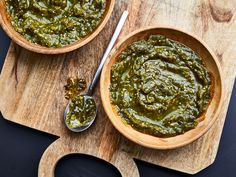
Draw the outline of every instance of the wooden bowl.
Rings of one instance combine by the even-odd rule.
[[[11,24],[10,17],[8,13],[7,12],[6,7],[5,0],[1,0],[0,3],[0,23],[2,27],[9,37],[19,45],[27,49],[38,53],[49,54],[59,54],[69,52],[79,48],[83,46],[95,38],[104,27],[108,21],[111,15],[114,6],[115,0],[105,0],[108,2],[107,3],[104,15],[102,20],[96,29],[85,37],[72,44],[64,46],[65,47],[53,48],[47,47],[32,43],[25,39],[22,35],[15,31],[14,27]]]
[[[188,144],[192,142],[200,137],[207,132],[216,120],[219,114],[221,108],[223,97],[222,73],[220,65],[214,53],[208,48],[204,42],[190,34],[177,29],[165,27],[151,27],[143,29],[134,32],[124,39],[118,43],[111,53],[108,60],[105,64],[101,75],[100,86],[101,97],[104,108],[110,120],[117,130],[121,133],[126,137],[132,141],[143,146],[156,149],[171,149],[180,147]],[[189,47],[193,50],[203,59],[207,69],[212,74],[213,78],[212,78],[214,85],[214,91],[212,100],[207,110],[205,115],[205,119],[200,122],[197,127],[183,134],[172,137],[166,138],[161,138],[142,133],[137,131],[130,126],[123,123],[120,116],[119,116],[115,106],[111,104],[110,99],[110,92],[109,92],[111,72],[111,68],[122,51],[130,44],[136,41],[143,39],[147,39],[151,34],[159,34],[164,35],[169,38],[184,44]]]

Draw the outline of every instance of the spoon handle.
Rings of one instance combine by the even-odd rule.
[[[90,95],[91,95],[96,84],[100,76],[100,74],[102,70],[104,64],[106,60],[109,55],[109,54],[115,43],[123,27],[123,25],[124,25],[128,15],[128,11],[126,11],[128,10],[124,11],[115,30],[106,50],[105,53],[104,53],[100,63],[95,74],[93,79],[88,89],[87,94]]]

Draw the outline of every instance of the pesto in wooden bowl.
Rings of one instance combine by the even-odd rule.
[[[100,92],[103,106],[107,114],[110,121],[119,132],[132,141],[143,146],[156,149],[171,149],[187,145],[200,137],[207,132],[216,120],[220,112],[222,104],[224,99],[222,79],[223,76],[220,65],[215,55],[205,43],[194,35],[172,27],[159,27],[154,26],[140,29],[135,31],[124,38],[114,47],[107,61],[104,65],[100,80]]]
[[[56,0],[42,0],[38,1],[34,0],[2,0],[0,3],[0,24],[9,37],[17,44],[31,51],[44,54],[60,54],[69,52],[79,48],[85,45],[94,39],[102,30],[104,28],[110,17],[114,8],[115,0],[80,0],[76,1],[72,0],[64,0],[60,1]]]
[[[124,121],[138,131],[160,137],[165,137],[176,136],[196,127],[198,123],[198,119],[206,110],[211,100],[212,84],[210,74],[207,70],[201,58],[191,49],[180,43],[167,38],[162,35],[151,35],[148,39],[135,42],[129,45],[119,56],[116,63],[112,66],[111,73],[111,84],[110,89],[111,101],[116,107]]]
[[[50,0],[52,1],[44,0],[37,1],[35,0],[6,0],[7,10],[11,19],[11,23],[16,31],[25,37],[29,41],[33,43],[48,47],[62,47],[73,43],[81,39],[87,35],[94,31],[101,21],[105,11],[106,4],[106,0]]]

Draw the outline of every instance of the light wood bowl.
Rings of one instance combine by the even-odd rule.
[[[110,120],[116,129],[126,137],[132,141],[143,146],[156,149],[171,149],[180,147],[188,144],[192,142],[200,137],[207,132],[216,120],[219,114],[221,107],[223,99],[223,93],[222,74],[221,70],[220,65],[214,53],[208,48],[204,42],[190,34],[177,29],[165,27],[151,27],[143,29],[134,32],[124,39],[118,43],[111,53],[108,60],[105,64],[101,75],[100,86],[101,97],[104,108]],[[111,68],[122,51],[130,44],[136,41],[143,39],[147,39],[151,34],[160,34],[164,35],[169,38],[184,44],[189,47],[197,53],[203,60],[206,66],[206,67],[213,77],[212,79],[214,84],[214,91],[212,100],[207,110],[205,115],[205,119],[200,122],[197,127],[183,134],[168,138],[161,138],[145,134],[134,130],[131,126],[124,124],[120,116],[119,116],[115,106],[111,104],[110,99],[110,94],[109,90],[110,86]]]
[[[70,52],[83,46],[95,38],[99,33],[104,28],[110,17],[114,6],[115,0],[106,0],[107,2],[106,9],[102,20],[98,26],[94,31],[83,38],[72,44],[62,47],[57,48],[53,48],[47,47],[32,43],[25,39],[22,35],[15,31],[14,27],[11,24],[10,17],[6,10],[6,7],[5,0],[1,0],[0,3],[0,23],[2,27],[9,37],[19,45],[25,48],[34,52],[45,54],[58,54]]]

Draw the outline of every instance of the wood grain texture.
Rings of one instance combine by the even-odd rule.
[[[61,137],[47,149],[42,157],[39,167],[39,177],[53,177],[55,163],[63,156],[69,153],[81,153],[90,154],[102,158],[115,165],[120,171],[123,177],[139,177],[138,171],[132,159],[133,158],[139,159],[169,168],[193,174],[205,168],[214,162],[217,151],[231,93],[236,73],[236,64],[235,59],[236,47],[236,25],[235,21],[236,7],[236,1],[232,0],[224,0],[220,1],[208,0],[177,0],[116,0],[115,8],[111,18],[103,31],[89,44],[73,52],[67,54],[51,56],[43,55],[30,52],[14,44],[10,46],[0,78],[0,109],[4,117],[9,120],[30,127],[59,136]],[[120,37],[121,38],[125,36],[134,30],[143,27],[151,25],[160,25],[177,27],[195,34],[208,44],[218,57],[223,69],[225,85],[225,100],[219,118],[210,131],[201,138],[194,142],[186,146],[174,150],[160,151],[150,149],[142,147],[131,142],[119,134],[110,123],[101,105],[99,90],[99,86],[97,86],[95,93],[99,114],[93,126],[87,131],[80,134],[74,134],[69,132],[65,127],[63,121],[63,112],[67,102],[63,97],[63,87],[66,82],[67,77],[75,75],[79,72],[90,83],[93,74],[97,66],[114,28],[121,14],[124,9],[128,9],[130,13],[128,20]]]

